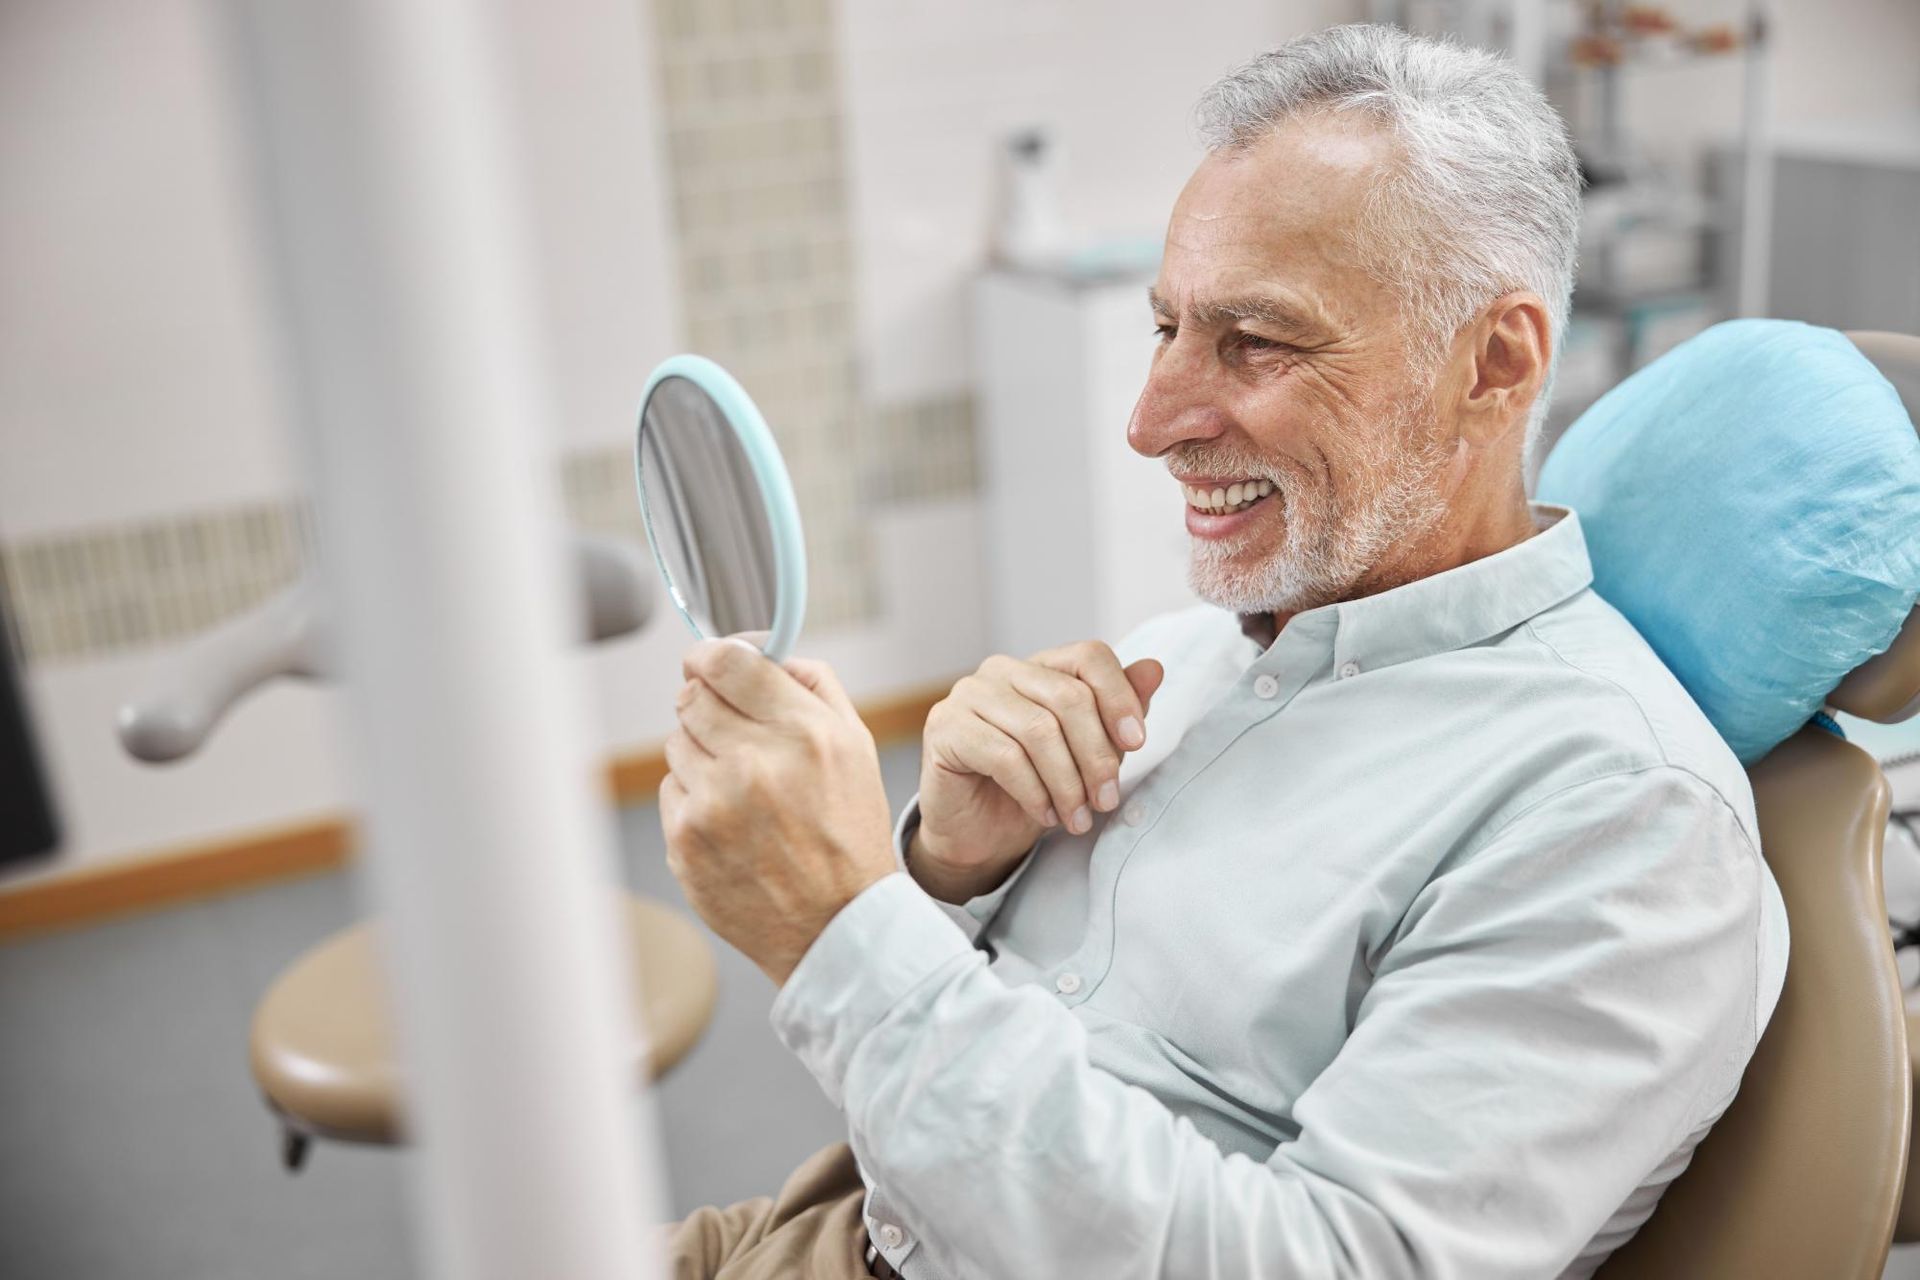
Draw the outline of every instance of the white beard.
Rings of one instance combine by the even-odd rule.
[[[1298,612],[1346,598],[1392,549],[1429,532],[1447,508],[1438,481],[1448,462],[1448,452],[1434,443],[1407,449],[1425,407],[1424,398],[1399,409],[1370,436],[1371,445],[1355,475],[1384,477],[1366,497],[1348,506],[1310,478],[1276,473],[1273,460],[1213,446],[1197,446],[1179,455],[1182,470],[1271,478],[1276,486],[1273,498],[1282,501],[1285,532],[1280,546],[1260,561],[1246,562],[1253,540],[1272,527],[1265,521],[1237,539],[1191,539],[1188,584],[1202,600],[1238,613]]]

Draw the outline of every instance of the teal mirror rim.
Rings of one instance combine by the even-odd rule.
[[[713,400],[741,442],[761,492],[774,545],[775,569],[775,616],[763,652],[776,663],[790,656],[803,622],[807,588],[804,537],[790,478],[780,451],[758,407],[740,384],[716,362],[695,354],[679,354],[665,360],[652,371],[643,390],[637,414],[634,456],[635,478],[649,545],[677,610],[696,636],[704,635],[681,601],[678,589],[660,551],[645,498],[642,441],[646,408],[657,385],[668,377],[682,377],[693,383]]]

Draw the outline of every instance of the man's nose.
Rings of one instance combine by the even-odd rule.
[[[1226,432],[1231,418],[1217,402],[1203,370],[1189,353],[1176,350],[1177,342],[1158,353],[1130,420],[1127,433],[1130,446],[1145,457],[1158,457],[1183,442],[1216,438]]]

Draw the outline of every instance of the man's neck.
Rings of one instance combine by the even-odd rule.
[[[1456,503],[1424,537],[1388,556],[1351,588],[1335,598],[1293,610],[1275,611],[1268,615],[1243,616],[1243,630],[1264,647],[1270,647],[1291,618],[1310,608],[1371,596],[1464,565],[1522,543],[1536,531],[1523,489],[1505,494],[1499,502]]]

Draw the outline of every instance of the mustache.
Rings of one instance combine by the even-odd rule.
[[[1163,456],[1169,473],[1185,472],[1269,480],[1278,488],[1290,487],[1291,476],[1269,459],[1231,446],[1185,446]]]

